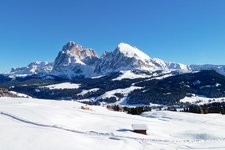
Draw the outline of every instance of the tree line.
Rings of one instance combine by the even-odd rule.
[[[151,111],[151,108],[149,106],[145,106],[129,107],[125,106],[113,105],[107,105],[106,108],[110,110],[116,111],[125,112],[129,114],[136,115],[140,115],[142,113],[147,111]]]
[[[184,112],[188,112],[201,114],[216,113],[225,114],[225,102],[215,102],[213,103],[201,105],[193,105],[187,106],[185,109],[184,107]]]

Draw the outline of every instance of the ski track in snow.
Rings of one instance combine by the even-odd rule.
[[[0,114],[3,116],[19,121],[24,123],[33,125],[41,127],[57,129],[62,130],[79,134],[81,134],[93,136],[98,136],[105,137],[116,140],[124,140],[129,139],[134,140],[140,143],[143,147],[143,150],[146,144],[151,145],[150,141],[151,142],[166,143],[196,143],[209,141],[220,142],[224,142],[225,140],[225,138],[206,139],[202,140],[171,140],[153,139],[137,138],[133,137],[116,135],[112,133],[104,133],[93,131],[81,131],[68,128],[61,127],[56,125],[52,125],[35,122],[25,119],[21,117],[16,116],[16,115],[5,112],[0,111]],[[225,147],[217,147],[217,149],[219,148],[224,149]],[[187,148],[189,147],[185,148],[183,149],[189,149]]]

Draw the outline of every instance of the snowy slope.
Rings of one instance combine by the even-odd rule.
[[[129,115],[121,112],[114,112],[100,106],[89,106],[93,111],[83,110],[79,108],[83,105],[72,101],[55,101],[32,99],[24,99],[0,98],[0,149],[3,150],[38,150],[42,149],[67,150],[81,149],[84,150],[103,150],[108,149],[135,150],[186,149],[225,149],[225,134],[224,130],[225,120],[225,116],[217,114],[204,115],[200,114],[195,114],[176,112],[156,111],[144,113],[142,116]],[[142,135],[131,132],[131,124],[145,124],[149,127],[148,135]]]
[[[78,96],[81,95],[82,96],[87,94],[91,92],[95,92],[99,90],[99,88],[94,88],[92,89],[86,90],[82,90],[82,92],[77,94]]]
[[[64,83],[54,84],[46,86],[44,86],[45,88],[54,89],[76,89],[80,87],[80,84],[70,83],[71,82],[66,82]]]
[[[130,45],[122,42],[122,44],[121,42],[118,46],[118,50],[122,53],[128,57],[134,58],[135,56],[137,59],[148,60],[151,58],[146,54],[142,52],[142,51],[135,47],[133,47]]]
[[[19,93],[14,91],[10,91],[8,92],[18,96],[18,97],[29,98],[33,98],[28,95],[21,93]]]
[[[186,97],[180,100],[180,102],[194,104],[201,105],[217,102],[225,102],[225,97],[215,98],[210,98],[202,96],[194,95],[190,97]]]
[[[143,78],[152,77],[150,75],[142,74],[136,74],[130,70],[126,71],[121,71],[122,74],[118,77],[114,79],[113,80],[113,81],[125,79],[130,79]]]
[[[109,91],[108,91],[102,95],[96,98],[96,100],[103,99],[105,99],[115,97],[117,101],[118,100],[120,99],[114,94],[118,94],[118,93],[123,95],[124,97],[121,101],[125,100],[129,93],[137,89],[142,89],[142,87],[132,86],[129,87],[124,89],[117,89]]]

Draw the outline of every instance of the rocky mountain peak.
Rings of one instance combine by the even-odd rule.
[[[69,41],[66,45],[63,46],[62,50],[64,51],[69,50],[74,46],[77,44],[73,41]]]
[[[71,77],[72,76],[88,76],[93,73],[93,71],[98,60],[99,59],[97,54],[93,49],[87,48],[84,47],[71,41],[64,45],[62,49],[59,53],[54,62],[53,71],[55,73],[62,75]]]

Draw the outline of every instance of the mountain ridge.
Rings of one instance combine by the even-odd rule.
[[[118,72],[132,70],[136,70],[148,72],[162,71],[166,71],[166,72],[175,70],[181,73],[193,72],[203,70],[214,70],[223,75],[225,75],[225,65],[188,65],[180,63],[171,62],[167,62],[158,58],[152,58],[137,48],[123,42],[116,47],[114,51],[109,52],[105,51],[100,58],[97,54],[96,51],[90,48],[86,48],[72,41],[70,41],[63,46],[61,51],[58,54],[54,62],[36,62],[32,63],[25,67],[12,68],[9,74],[14,76],[21,75],[46,74],[60,76],[71,79],[78,77],[91,77],[108,74],[115,72]]]

